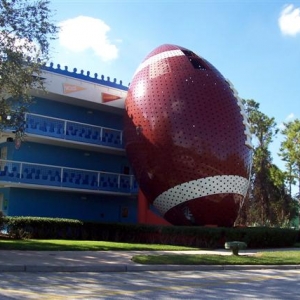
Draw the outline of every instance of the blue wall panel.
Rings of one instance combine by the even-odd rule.
[[[9,155],[9,159],[28,162],[61,166],[76,168],[111,172],[122,173],[123,167],[129,165],[127,158],[124,156],[115,155],[98,152],[84,151],[84,150],[55,146],[43,144],[39,144],[25,141],[18,150],[14,149],[14,143],[11,145],[9,153],[13,153],[13,155]],[[89,153],[89,156],[86,156],[85,153]]]
[[[52,217],[56,217],[78,219],[87,221],[110,222],[137,223],[137,202],[136,198],[94,194],[68,193],[64,192],[11,188],[8,213],[9,216],[31,216]],[[124,210],[128,211],[128,216],[124,215]]]
[[[64,119],[106,127],[110,127],[116,129],[123,130],[123,114],[114,114],[102,111],[94,110],[64,103],[52,101],[46,99],[40,98],[35,98],[34,104],[30,106],[29,112]]]

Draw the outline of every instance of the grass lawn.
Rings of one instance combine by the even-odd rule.
[[[272,251],[274,252],[263,251],[254,255],[244,255],[242,254],[238,256],[232,255],[202,254],[182,254],[178,253],[173,254],[153,255],[139,255],[133,256],[132,260],[137,263],[146,264],[201,265],[272,265],[291,264],[300,265],[300,248],[299,251]],[[159,251],[166,250],[170,251],[189,250],[202,250],[197,248],[179,246],[150,244],[139,244],[93,241],[61,240],[36,240],[32,239],[24,240],[0,239],[0,250],[23,250],[46,251],[135,251]],[[294,246],[299,247],[299,243]]]
[[[237,255],[239,256],[231,255],[203,254],[195,254],[191,255],[187,254],[153,255],[137,255],[132,258],[134,262],[142,264],[152,264],[187,265],[300,265],[300,248],[299,251],[286,251],[262,252],[252,255]]]
[[[167,250],[171,251],[186,250],[195,250],[195,248],[180,246],[148,244],[142,244],[120,243],[113,242],[95,241],[88,241],[66,240],[37,240],[33,239],[23,240],[0,239],[0,250],[23,250],[46,251],[134,251],[146,251],[144,250],[152,251]]]

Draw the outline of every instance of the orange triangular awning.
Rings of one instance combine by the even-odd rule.
[[[104,103],[120,99],[122,98],[119,96],[113,95],[106,93],[102,93],[102,102]]]
[[[84,90],[86,89],[80,86],[69,84],[63,84],[63,93],[66,94],[76,92],[83,90]]]

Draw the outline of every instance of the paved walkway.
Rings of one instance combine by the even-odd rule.
[[[6,250],[0,250],[0,272],[118,272],[141,271],[198,270],[213,270],[236,269],[289,268],[287,269],[300,269],[300,265],[278,266],[248,266],[202,265],[145,265],[137,264],[131,261],[132,256],[139,254],[164,254],[168,253],[179,254],[213,254],[230,255],[231,251],[220,249],[221,250],[203,251],[133,251],[128,252],[124,251],[28,251]],[[250,255],[263,250],[241,250],[239,255]],[[300,248],[291,248],[283,250],[293,250],[300,251]],[[278,251],[281,249],[270,249],[267,251]]]

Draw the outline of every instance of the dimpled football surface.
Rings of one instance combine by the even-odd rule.
[[[214,66],[188,49],[173,45],[162,45],[150,53],[137,69],[131,82],[125,104],[126,108],[124,135],[126,151],[140,188],[149,202],[156,207],[166,220],[175,225],[200,225],[233,226],[235,220],[248,188],[252,155],[249,125],[240,99],[230,82],[226,80]]]

